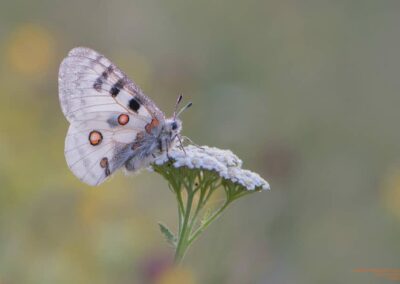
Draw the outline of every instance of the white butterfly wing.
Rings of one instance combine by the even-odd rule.
[[[87,48],[79,47],[71,50],[68,55],[61,64],[59,72],[59,96],[62,109],[66,117],[70,122],[78,119],[81,114],[105,111],[123,111],[150,118],[153,117],[163,121],[164,115],[150,99],[142,93],[139,87],[135,84],[117,67],[102,55],[93,50]]]
[[[82,181],[90,185],[98,185],[125,163],[127,159],[133,155],[133,150],[130,145],[135,141],[138,131],[129,127],[124,130],[116,130],[112,129],[103,122],[95,120],[89,120],[81,123],[72,123],[69,128],[65,143],[65,155],[67,163],[72,172]],[[104,115],[104,119],[109,116]]]
[[[97,185],[101,183],[116,170],[134,155],[134,143],[148,126],[152,127],[155,121],[160,122],[164,121],[164,115],[148,97],[113,64],[103,56],[88,48],[74,48],[61,64],[59,74],[59,95],[62,109],[67,119],[71,123],[65,142],[65,155],[68,165],[74,174],[84,182],[90,185]]]

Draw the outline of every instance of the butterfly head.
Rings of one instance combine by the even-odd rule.
[[[180,133],[182,129],[182,122],[180,118],[179,117],[181,113],[193,105],[192,104],[191,102],[186,105],[181,109],[178,112],[178,106],[179,104],[182,100],[182,95],[180,95],[177,100],[176,102],[175,109],[174,113],[172,117],[165,120],[164,132],[168,138],[172,140],[172,143],[168,143],[168,144],[172,144],[176,137],[178,139],[181,147],[183,148],[181,139],[180,134]]]
[[[182,122],[179,118],[173,117],[172,118],[166,119],[165,122],[165,131],[171,133],[172,138],[173,137],[178,134],[179,134],[182,129]]]
[[[178,111],[178,106],[182,100],[183,96],[181,94],[176,101],[175,110],[172,118],[167,120],[166,122],[166,126],[170,128],[171,133],[176,134],[180,133],[180,132],[182,128],[182,122],[179,118],[180,114],[187,109],[192,106],[192,103],[190,102]]]

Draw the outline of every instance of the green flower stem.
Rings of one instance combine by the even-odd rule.
[[[208,182],[210,183],[205,183],[200,189],[200,195],[196,210],[192,218],[191,227],[192,230],[194,228],[192,227],[196,224],[198,216],[200,212],[204,207],[209,198],[216,188],[217,187],[210,187],[210,186],[212,182]],[[207,194],[207,190],[209,187],[209,191]]]
[[[190,217],[194,195],[195,192],[192,190],[188,191],[187,204],[185,210],[186,211],[184,215],[183,222],[182,226],[179,231],[178,242],[176,249],[175,256],[175,263],[180,263],[184,256],[186,252],[186,250],[188,246],[187,241],[188,237],[190,234],[191,226],[189,226]],[[180,192],[176,194],[180,195]]]
[[[181,263],[188,249],[192,244],[222,213],[231,203],[237,199],[254,191],[248,191],[243,187],[237,184],[227,180],[223,180],[217,173],[211,171],[185,168],[177,168],[173,167],[171,162],[162,166],[154,166],[155,171],[161,174],[164,178],[168,180],[170,189],[175,195],[178,205],[178,218],[179,216],[178,231],[176,236],[164,225],[160,224],[161,230],[168,242],[172,244],[175,248],[175,255],[174,260],[176,264]],[[202,215],[203,210],[209,202],[213,195],[218,189],[222,189],[225,194],[225,200],[220,208],[212,210],[209,215],[207,211]]]
[[[221,207],[209,218],[198,228],[196,230],[189,239],[188,242],[188,246],[190,246],[200,235],[212,222],[216,220],[227,207],[230,203],[230,201],[226,201],[224,205]]]
[[[206,203],[212,194],[217,188],[219,186],[213,187],[215,186],[208,187],[208,185],[194,189],[190,189],[186,188],[188,194],[187,199],[187,204],[185,209],[185,213],[183,219],[183,225],[179,228],[178,243],[176,248],[175,257],[175,263],[179,264],[182,260],[187,250],[190,246],[211,223],[218,218],[218,217],[230,203],[232,201],[226,201],[223,206],[218,209],[212,216],[206,219],[199,227],[195,229],[196,224],[198,221],[198,216],[200,212],[204,207]],[[193,214],[192,213],[194,197],[200,189],[198,204]],[[177,191],[177,195],[181,195],[181,191]]]

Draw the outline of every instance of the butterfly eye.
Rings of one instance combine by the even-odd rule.
[[[123,126],[124,125],[126,125],[129,121],[129,116],[126,114],[122,114],[118,116],[118,123]]]
[[[95,146],[100,144],[103,139],[103,138],[102,134],[98,131],[94,130],[95,131],[91,131],[89,135],[89,141],[91,145]]]
[[[177,123],[175,122],[173,122],[171,126],[172,130],[176,130],[178,127]]]

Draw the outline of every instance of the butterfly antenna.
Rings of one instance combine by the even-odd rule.
[[[176,116],[179,117],[182,112],[183,112],[192,106],[192,102],[190,102],[185,106],[178,112]]]
[[[177,114],[177,110],[178,106],[182,100],[183,98],[182,94],[181,96],[180,94],[176,102],[173,116],[174,120],[175,120],[178,115]]]

